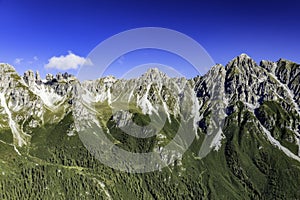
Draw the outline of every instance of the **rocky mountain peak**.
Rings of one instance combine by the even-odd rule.
[[[103,78],[103,82],[106,83],[114,83],[117,79],[113,76],[109,75],[111,76],[107,76]]]
[[[23,79],[28,86],[29,84],[29,86],[34,84],[35,82],[35,76],[33,71],[31,70],[27,70],[24,74]]]
[[[257,67],[257,65],[255,61],[252,58],[245,54],[241,54],[241,55],[236,57],[232,60],[226,65],[226,69],[229,70],[233,68],[238,68],[239,70],[243,70],[243,71],[247,70],[249,71],[253,71],[253,68]]]
[[[142,79],[147,82],[155,82],[163,80],[169,77],[164,73],[162,72],[157,68],[149,68],[146,73],[145,73],[141,76],[141,80]]]
[[[46,80],[49,81],[50,81],[55,77],[50,73],[49,72],[46,76]]]
[[[28,71],[24,72],[23,79],[28,86],[32,86],[35,83],[39,85],[42,84],[41,76],[40,75],[39,71],[36,71],[35,73],[31,70],[26,70]]]
[[[37,83],[40,84],[42,83],[41,77],[39,71],[36,71],[35,78]]]
[[[239,57],[244,58],[251,59],[250,56],[249,56],[245,53],[243,53],[238,56]]]
[[[12,73],[16,73],[16,71],[14,67],[6,63],[0,63],[0,73],[10,73],[8,72]]]
[[[1,64],[0,62],[0,88],[4,93],[5,88],[13,88],[16,84],[17,80],[21,79],[20,78],[15,69],[15,68],[8,64],[3,63]]]
[[[276,63],[275,63],[271,61],[266,60],[262,60],[260,63],[260,66],[265,69],[269,72],[270,72],[274,73],[277,66]]]
[[[224,66],[220,64],[217,64],[213,66],[208,72],[205,76],[215,75],[222,74],[220,75],[224,75],[226,74],[226,70]]]
[[[277,62],[278,63],[293,63],[293,62],[289,60],[284,58],[280,58]]]

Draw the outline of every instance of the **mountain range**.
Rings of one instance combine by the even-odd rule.
[[[81,82],[68,73],[54,75],[48,74],[43,81],[38,72],[27,71],[21,77],[10,64],[0,64],[0,199],[7,199],[300,199],[300,65],[284,59],[275,62],[263,60],[258,64],[246,54],[242,54],[232,60],[225,66],[218,64],[214,66],[204,75],[189,79],[182,77],[171,78],[156,68],[152,68],[140,77],[133,79],[117,79],[112,76]],[[113,163],[115,166],[108,166],[99,159],[105,152],[92,151],[101,143],[101,138],[89,133],[100,128],[111,143],[120,149],[139,154],[155,151],[165,165],[152,167],[151,162],[146,166],[141,165],[139,159],[134,159],[126,163]],[[179,146],[168,155],[163,149],[170,143]],[[123,159],[116,152],[105,161]]]

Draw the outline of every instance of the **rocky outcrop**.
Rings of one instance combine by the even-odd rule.
[[[0,68],[0,86],[2,93],[5,93],[9,109],[16,113],[15,121],[20,124],[34,116],[35,120],[28,123],[35,127],[43,124],[45,120],[53,120],[55,119],[44,119],[43,115],[50,110],[53,114],[62,107],[67,112],[72,112],[80,119],[85,116],[90,120],[97,115],[91,112],[94,104],[99,104],[103,110],[99,111],[104,121],[113,120],[119,128],[132,125],[133,112],[140,112],[147,116],[157,115],[163,120],[168,120],[171,124],[172,118],[180,118],[184,121],[193,120],[192,131],[198,138],[198,127],[204,133],[211,136],[208,140],[211,144],[210,148],[219,149],[224,136],[219,129],[223,124],[226,117],[236,112],[240,109],[238,102],[242,103],[261,123],[267,130],[272,131],[276,124],[274,120],[279,119],[274,110],[271,117],[267,117],[266,112],[261,106],[267,107],[264,102],[277,102],[286,113],[300,114],[299,106],[300,90],[299,82],[300,68],[298,64],[282,59],[277,62],[261,61],[259,65],[245,53],[231,60],[226,66],[219,65],[213,66],[209,72],[203,76],[199,76],[189,80],[185,78],[170,78],[156,68],[150,69],[139,78],[127,80],[110,76],[80,83],[75,77],[67,73],[58,73],[57,75],[47,74],[46,79],[42,80],[38,72],[26,71],[21,79],[14,68],[3,63]],[[287,126],[298,138],[300,134],[298,126],[300,121],[293,116],[282,126]],[[289,136],[287,140],[294,143],[298,141]],[[21,116],[19,111],[26,111],[25,115]],[[30,127],[24,128],[20,130],[30,131]],[[85,109],[81,106],[89,106]],[[159,115],[164,112],[164,116]]]

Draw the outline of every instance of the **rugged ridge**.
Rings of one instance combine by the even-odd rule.
[[[54,112],[62,107],[66,108],[70,111],[75,108],[67,105],[66,102],[71,105],[75,98],[74,92],[77,86],[89,93],[89,100],[88,104],[92,102],[103,102],[107,101],[109,107],[113,107],[111,102],[128,102],[141,110],[143,114],[151,114],[158,111],[157,105],[161,105],[170,122],[170,115],[177,116],[181,114],[183,106],[179,96],[191,95],[189,105],[193,109],[189,111],[195,120],[195,134],[198,135],[196,124],[200,125],[206,132],[208,125],[204,123],[202,115],[207,111],[208,107],[216,102],[211,100],[215,98],[223,102],[224,116],[233,113],[237,108],[235,103],[241,101],[251,111],[257,114],[257,110],[264,102],[271,101],[276,101],[288,112],[294,112],[299,115],[300,114],[299,105],[300,88],[298,83],[300,70],[298,65],[289,61],[281,59],[277,62],[263,61],[258,65],[247,54],[242,54],[228,63],[224,68],[222,65],[215,65],[205,76],[187,80],[184,78],[169,78],[163,73],[156,68],[151,69],[139,78],[128,80],[118,80],[113,77],[106,77],[80,84],[75,77],[66,73],[63,74],[59,73],[55,76],[47,74],[46,79],[42,81],[39,72],[34,73],[33,71],[29,70],[25,72],[22,78],[17,74],[12,66],[5,64],[1,65],[1,70],[2,77],[1,84],[4,96],[9,94],[8,101],[8,110],[15,108],[18,113],[20,109],[22,110],[31,109],[28,116],[18,116],[18,120],[11,119],[17,122],[17,124],[28,119],[33,115],[40,119],[34,119],[28,123],[35,127],[44,123],[43,114],[48,110]],[[299,122],[292,120],[288,126],[295,134],[295,139],[289,137],[289,141],[295,143],[299,138]],[[130,123],[131,114],[125,112],[124,116],[114,117],[118,119],[117,126]],[[270,132],[274,124],[274,118],[270,122],[261,121]],[[225,137],[220,135],[215,138],[215,147],[220,145],[220,140]],[[20,130],[20,136],[25,137],[28,133]],[[219,96],[213,96],[212,92],[217,92]],[[19,146],[26,142],[19,141]],[[20,85],[24,87],[17,87]]]
[[[191,200],[197,197],[240,199],[300,198],[300,193],[296,191],[300,175],[300,65],[283,59],[276,62],[262,60],[259,64],[245,54],[236,57],[225,66],[215,65],[204,75],[189,79],[183,77],[171,78],[155,68],[150,69],[143,75],[135,79],[120,79],[110,76],[80,83],[75,77],[66,73],[54,76],[48,73],[44,81],[37,72],[25,71],[23,78],[17,74],[13,67],[7,64],[0,64],[0,142],[0,146],[4,153],[0,156],[2,173],[6,174],[0,181],[0,190],[4,199],[12,192],[17,198],[23,195],[14,187],[18,184],[26,185],[34,191],[42,185],[48,185],[53,191],[41,192],[40,197],[47,198],[59,191],[59,199],[76,198],[76,192],[71,189],[73,184],[84,184],[78,188],[82,198],[128,198],[127,193],[114,188],[123,186],[122,181],[127,182],[127,190],[137,197],[152,199],[158,198],[165,199],[164,193],[177,198],[188,196]],[[172,163],[173,158],[165,157],[161,149],[171,141],[180,125],[184,125],[187,133],[195,138],[188,151],[167,169],[143,175],[131,175],[114,171],[98,162],[84,147],[80,141],[78,131],[89,126],[90,122],[94,122],[101,127],[115,144],[128,151],[137,152],[159,151],[167,163]],[[30,186],[28,180],[23,178],[30,172],[25,171],[21,173],[18,168],[11,167],[17,163],[33,170],[38,170],[38,175],[31,174],[37,185]],[[157,125],[164,121],[163,125],[154,128],[160,130],[156,136],[149,137],[153,132],[146,126],[152,118]],[[55,186],[63,181],[58,174],[57,169],[62,170],[69,181],[66,186]],[[175,184],[180,185],[181,190],[174,190],[176,186],[167,181],[172,179]],[[39,173],[46,177],[47,183],[38,179]],[[92,189],[100,182],[100,193]],[[139,191],[133,188],[138,186],[140,181],[144,184]],[[6,155],[12,155],[15,160],[10,162]],[[142,138],[137,140],[135,132],[139,133]],[[109,178],[104,174],[109,174],[114,181],[109,182]],[[48,176],[54,169],[56,176]],[[14,190],[3,190],[8,187],[15,188]],[[8,172],[10,167],[14,169],[12,173]],[[283,185],[290,183],[289,189]],[[33,168],[32,163],[38,164]],[[77,177],[70,181],[72,176]]]

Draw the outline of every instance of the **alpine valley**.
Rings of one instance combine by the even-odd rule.
[[[231,60],[226,66],[215,65],[204,75],[189,79],[183,77],[171,78],[153,67],[137,79],[117,79],[111,76],[88,81],[80,82],[74,76],[67,74],[47,75],[43,81],[39,74],[29,70],[22,77],[9,64],[0,64],[0,199],[57,199],[176,199],[300,199],[300,65],[282,58],[278,62],[261,61],[259,65],[245,53]],[[88,121],[93,121],[106,132],[107,137],[117,146],[127,151],[136,153],[157,152],[173,140],[180,127],[184,126],[185,134],[194,138],[185,153],[174,161],[172,157],[160,155],[169,165],[156,171],[141,173],[130,173],[115,169],[103,164],[85,147],[79,133],[83,127],[89,125]],[[130,130],[134,133],[130,134],[125,129],[135,124],[139,126],[138,134],[146,136],[152,133],[147,127],[154,115],[160,116],[161,112],[165,117],[163,126],[159,128],[159,133],[149,137],[134,137],[135,128]],[[127,109],[118,109],[118,105],[126,105]]]

